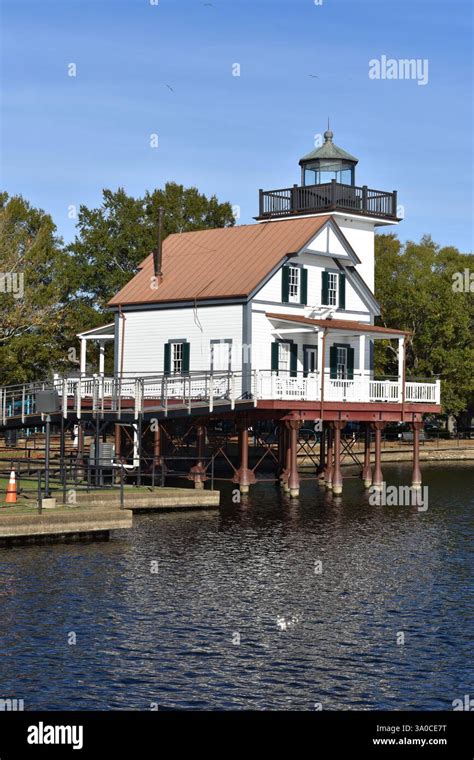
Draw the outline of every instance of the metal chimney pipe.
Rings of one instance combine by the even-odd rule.
[[[158,224],[157,245],[153,252],[154,274],[158,281],[161,281],[162,277],[162,250],[163,228],[163,216],[164,210],[161,205],[158,209]]]

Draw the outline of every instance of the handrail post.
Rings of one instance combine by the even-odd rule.
[[[336,180],[332,178],[331,183],[330,195],[331,203],[331,207],[335,208],[336,202]]]
[[[392,214],[395,218],[397,215],[397,192],[395,189],[392,194]]]
[[[259,216],[262,216],[264,212],[263,205],[263,189],[259,189]]]
[[[362,190],[362,211],[366,211],[369,209],[367,208],[368,202],[368,187],[367,185],[363,185]]]

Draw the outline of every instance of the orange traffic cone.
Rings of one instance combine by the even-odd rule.
[[[16,469],[12,468],[6,494],[5,503],[17,503],[17,494],[16,475],[15,470]]]

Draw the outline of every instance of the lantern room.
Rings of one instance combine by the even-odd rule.
[[[324,134],[324,144],[302,158],[299,162],[301,169],[301,185],[305,186],[326,184],[334,180],[339,184],[355,186],[355,167],[359,160],[333,143],[333,133],[329,128]]]

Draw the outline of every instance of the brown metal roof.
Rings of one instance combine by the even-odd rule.
[[[110,306],[190,300],[247,297],[284,257],[301,249],[329,219],[329,216],[311,217],[174,234],[167,237],[164,242],[162,263],[163,279],[156,289],[152,287],[153,269],[153,258],[151,254],[140,264],[140,271],[109,301]]]
[[[336,330],[344,330],[356,332],[370,332],[394,335],[407,335],[411,333],[400,330],[382,327],[356,321],[331,319],[315,319],[297,315],[289,314],[266,313],[266,316],[271,319],[275,319],[331,329]]]

